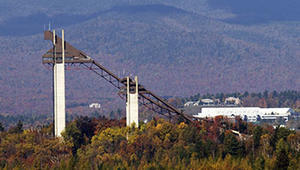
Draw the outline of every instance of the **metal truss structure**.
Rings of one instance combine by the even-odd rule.
[[[67,67],[74,66],[78,66],[92,71],[104,79],[115,87],[119,89],[119,94],[121,98],[126,98],[127,83],[126,78],[120,78],[116,75],[94,60],[83,52],[77,49],[68,43],[69,42],[64,41],[65,53],[65,64]],[[173,106],[161,98],[145,88],[143,85],[139,84],[138,86],[139,100],[140,103],[156,113],[157,113],[170,119],[177,122],[181,121],[188,122],[186,123],[192,122],[193,118],[191,116],[184,113]],[[55,35],[55,45],[44,54],[42,58],[42,64],[53,66],[54,63],[58,63],[62,61],[62,48],[62,41],[59,36]],[[53,41],[54,37],[52,31],[44,31],[44,39]],[[130,82],[129,87],[132,93],[135,89],[135,83],[130,77],[129,82]]]

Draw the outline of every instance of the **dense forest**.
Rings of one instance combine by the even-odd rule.
[[[210,120],[205,120],[188,124],[182,122],[174,124],[162,119],[154,119],[147,123],[141,123],[138,128],[133,127],[125,127],[125,119],[119,120],[112,120],[102,117],[96,118],[80,117],[68,124],[62,138],[52,138],[52,125],[42,127],[33,129],[23,129],[21,121],[15,126],[5,130],[0,124],[0,168],[7,169],[123,169],[225,169],[300,169],[300,133],[281,127],[274,128],[270,126],[259,126],[244,122],[238,117],[233,121],[228,120],[220,116]]]

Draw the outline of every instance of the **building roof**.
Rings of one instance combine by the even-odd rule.
[[[233,97],[228,97],[224,100],[230,101],[241,100],[239,98]]]
[[[267,115],[286,116],[292,115],[290,114],[294,112],[291,108],[269,108],[251,107],[211,107],[207,108],[202,108],[201,113],[198,113],[198,115],[194,115],[194,117],[200,118],[209,117],[213,117],[221,115],[226,116],[256,116],[258,115],[263,116]]]
[[[210,103],[215,102],[211,99],[201,99],[201,102],[206,103]]]
[[[261,110],[261,112],[268,113],[275,113],[284,114],[290,112],[292,112],[292,109],[290,108],[260,108]]]

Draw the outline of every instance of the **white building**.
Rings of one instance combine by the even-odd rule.
[[[230,104],[237,105],[241,104],[241,100],[239,98],[231,97],[227,97],[225,100],[225,104],[229,105]]]
[[[194,102],[190,101],[189,101],[185,103],[184,106],[184,107],[188,107],[193,106]]]
[[[255,122],[261,119],[262,120],[269,120],[273,121],[277,119],[278,118],[282,118],[286,121],[288,121],[288,117],[295,112],[290,108],[270,108],[250,107],[210,107],[208,108],[202,108],[201,112],[196,115],[193,116],[196,118],[202,118],[219,116],[223,116],[231,118],[234,118],[235,116],[239,116],[243,119],[248,121],[249,122]]]
[[[192,105],[195,106],[199,106],[201,101],[197,101]]]
[[[102,107],[101,106],[99,103],[91,103],[89,106],[89,108],[94,108],[98,109]]]
[[[214,100],[210,99],[201,99],[202,106],[203,105],[213,105],[214,104]]]

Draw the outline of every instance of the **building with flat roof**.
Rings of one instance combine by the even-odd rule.
[[[201,112],[196,115],[193,116],[196,118],[203,118],[219,116],[223,116],[227,117],[232,118],[239,116],[243,119],[249,122],[255,122],[261,120],[275,121],[276,119],[281,118],[287,121],[292,114],[295,113],[293,109],[289,108],[270,108],[250,107],[206,107],[208,108],[203,108],[202,107]]]
[[[233,97],[228,97],[226,98],[224,103],[226,104],[224,105],[231,105],[229,104],[234,105],[240,105],[241,104],[241,100],[239,98]]]
[[[89,108],[93,108],[100,109],[101,108],[101,104],[97,103],[91,103],[89,106]]]

